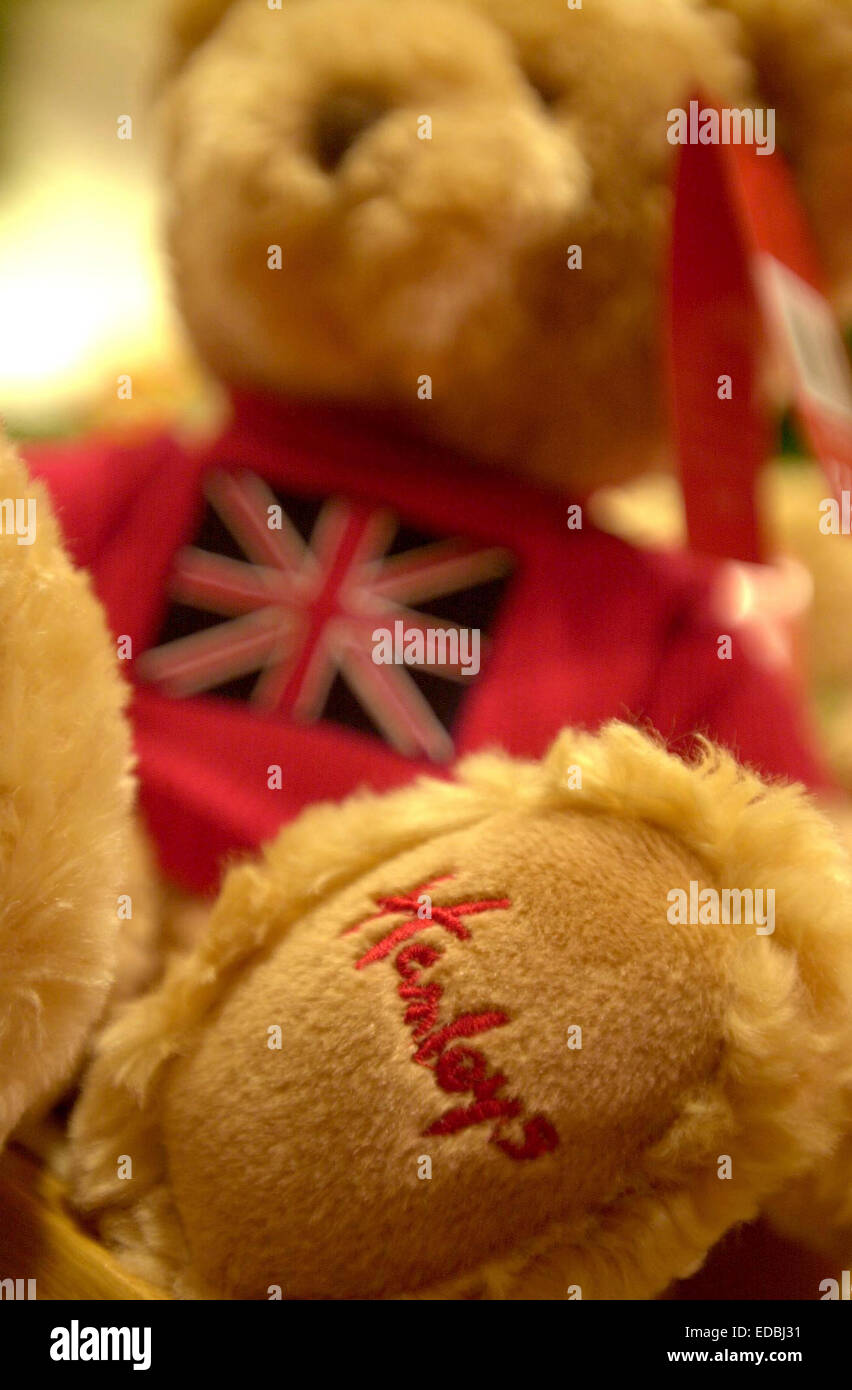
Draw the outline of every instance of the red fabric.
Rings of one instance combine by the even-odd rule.
[[[669,363],[674,420],[687,526],[691,544],[703,553],[755,562],[766,558],[766,545],[756,504],[756,478],[772,447],[772,420],[758,389],[764,329],[750,261],[746,204],[735,195],[736,169],[733,147],[684,145],[678,163],[671,257]],[[737,384],[730,398],[719,398],[718,384],[724,374]]]
[[[828,785],[797,699],[778,677],[751,664],[735,639],[733,661],[717,659],[718,625],[707,608],[713,561],[641,552],[585,523],[579,532],[566,527],[567,498],[481,468],[353,414],[258,398],[238,398],[232,423],[215,444],[190,450],[165,437],[117,447],[103,441],[56,450],[32,449],[30,467],[48,483],[72,554],[91,570],[114,633],[132,637],[134,656],[155,643],[168,600],[167,584],[175,553],[192,540],[202,512],[201,480],[211,468],[249,468],[276,489],[310,496],[341,495],[389,507],[412,527],[510,549],[518,561],[491,635],[489,654],[467,695],[454,736],[456,754],[496,744],[517,755],[539,756],[566,723],[593,728],[612,716],[649,724],[681,750],[696,731],[711,735],[764,773],[800,779],[813,788]],[[132,702],[143,802],[166,872],[192,890],[214,890],[227,854],[256,847],[309,802],[340,798],[361,785],[384,790],[439,767],[403,757],[380,739],[324,721],[303,726],[212,695],[178,700],[139,684]],[[266,771],[272,763],[283,767],[283,790],[269,790]]]

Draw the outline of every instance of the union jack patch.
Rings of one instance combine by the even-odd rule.
[[[177,699],[204,694],[247,701],[258,710],[302,723],[326,720],[378,735],[403,755],[444,761],[453,756],[452,729],[467,687],[476,680],[447,659],[421,665],[377,664],[373,658],[375,629],[391,629],[401,619],[406,631],[445,632],[479,631],[482,655],[514,557],[505,549],[421,534],[402,526],[390,512],[350,498],[307,499],[276,493],[255,473],[217,470],[204,479],[205,513],[196,542],[177,553],[168,587],[170,604],[155,645],[137,662],[137,676]]]

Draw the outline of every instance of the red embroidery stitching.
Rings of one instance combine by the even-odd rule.
[[[447,907],[431,905],[429,917],[419,915],[420,897],[427,894],[435,884],[444,880],[440,879],[422,886],[410,893],[377,898],[377,902],[382,910],[360,925],[365,925],[389,914],[413,912],[414,916],[394,929],[389,934],[373,945],[370,949],[356,964],[356,969],[362,969],[378,960],[386,958],[398,945],[420,931],[437,924],[460,940],[470,940],[471,932],[459,919],[463,916],[474,915],[492,909],[504,909],[510,906],[508,898],[463,904]]]
[[[450,1134],[487,1119],[498,1118],[511,1118],[519,1114],[522,1108],[520,1101],[514,1100],[507,1101],[492,1100],[488,1101],[478,1101],[466,1108],[460,1107],[451,1110],[427,1129],[426,1134]]]
[[[407,980],[411,980],[420,973],[407,968],[409,961],[416,960],[426,969],[440,957],[440,952],[424,943],[414,943],[398,952],[394,963],[399,973]]]
[[[447,1044],[473,1037],[509,1023],[508,1015],[499,1010],[460,1015],[448,1024],[438,1027],[442,987],[436,982],[420,983],[422,975],[443,956],[443,947],[410,940],[416,933],[438,925],[458,941],[471,940],[471,931],[460,919],[490,910],[504,910],[511,906],[510,899],[481,900],[453,905],[430,905],[429,916],[421,915],[423,898],[435,885],[453,878],[449,873],[409,892],[384,896],[375,899],[381,911],[345,930],[343,936],[393,914],[413,914],[375,943],[353,964],[358,971],[396,952],[393,963],[401,979],[396,992],[408,1005],[403,1018],[418,1045],[411,1060],[432,1070],[439,1087],[447,1093],[473,1093],[473,1104],[453,1107],[425,1130],[424,1135],[450,1135],[477,1124],[494,1121],[489,1140],[510,1158],[518,1161],[534,1159],[557,1148],[559,1141],[556,1129],[544,1115],[537,1114],[523,1124],[523,1144],[502,1137],[501,1126],[522,1114],[524,1106],[519,1097],[502,1098],[497,1095],[508,1083],[503,1073],[488,1074],[488,1061],[482,1052],[470,1046]]]
[[[404,1016],[404,1021],[410,1026],[414,1025],[412,1034],[416,1039],[437,1025],[439,1004],[442,992],[439,984],[432,983],[422,986],[400,985],[397,993],[403,998],[414,998],[419,1001],[410,1005]]]
[[[418,897],[430,892],[432,888],[438,884],[454,879],[454,874],[446,874],[434,879],[424,886],[405,896],[408,903],[413,899],[415,908],[419,907]],[[387,915],[388,908],[382,906],[382,910],[361,922],[344,929],[341,935],[350,935],[367,925]],[[376,899],[377,904],[382,905],[392,900],[386,897]]]
[[[552,1150],[558,1145],[558,1135],[554,1127],[544,1116],[539,1114],[531,1118],[524,1126],[525,1142],[523,1146],[519,1146],[506,1139],[502,1139],[492,1133],[491,1139],[497,1146],[511,1157],[518,1160],[532,1159]]]
[[[424,1063],[436,1053],[440,1053],[448,1042],[460,1037],[467,1038],[503,1025],[509,1021],[506,1014],[496,1011],[475,1015],[462,1015],[452,1023],[444,1027],[425,1041],[414,1055],[415,1062]]]

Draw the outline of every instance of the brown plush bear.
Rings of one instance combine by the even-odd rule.
[[[847,3],[591,3],[574,11],[558,0],[239,0],[177,5],[164,96],[169,233],[179,299],[201,355],[233,392],[233,418],[219,439],[190,450],[171,438],[118,449],[105,442],[31,460],[49,483],[74,557],[88,567],[132,668],[142,799],[166,871],[192,893],[216,888],[225,856],[282,832],[263,860],[232,869],[196,949],[105,1032],[72,1126],[77,1199],[135,1267],[177,1294],[249,1297],[463,1295],[649,1297],[694,1270],[724,1233],[764,1208],[792,1235],[819,1219],[832,1257],[848,1249],[852,950],[845,860],[800,791],[768,786],[718,750],[684,761],[624,724],[552,740],[564,724],[594,729],[616,715],[647,723],[687,755],[704,732],[764,773],[825,785],[796,695],[735,639],[733,663],[719,662],[711,566],[638,551],[591,527],[582,505],[592,487],[648,468],[663,448],[660,301],[670,207],[667,114],[700,85],[726,103],[770,102],[830,270],[838,282],[849,264],[852,17]],[[508,751],[467,761],[451,782],[412,776],[494,743]],[[353,801],[308,809],[367,785]],[[752,1260],[752,1292],[768,1273]]]
[[[127,691],[118,676],[103,616],[86,576],[74,570],[63,549],[45,488],[29,479],[22,463],[0,438],[0,721],[4,730],[0,755],[0,1145],[28,1111],[47,1104],[68,1080],[81,1055],[88,1032],[103,1011],[115,974],[121,894],[132,893],[138,907],[129,938],[123,942],[122,989],[129,994],[138,988],[150,948],[146,880],[152,872],[133,833],[130,738],[123,716]]]
[[[852,1152],[852,902],[846,860],[818,815],[795,788],[767,788],[720,753],[689,767],[625,725],[612,724],[598,736],[564,734],[541,765],[486,754],[468,761],[451,786],[437,781],[308,811],[278,837],[263,862],[232,870],[199,948],[104,1034],[72,1125],[79,1199],[134,1270],[184,1297],[458,1296],[647,1298],[694,1271],[721,1235],[774,1199],[788,1230],[803,1233],[819,1214],[823,1277],[852,1249],[848,1175]],[[759,920],[712,909],[746,883],[768,893]],[[751,1259],[752,1294],[765,1292],[774,1272]],[[700,918],[685,911],[688,894],[703,903]],[[798,1177],[796,1197],[777,1195]]]

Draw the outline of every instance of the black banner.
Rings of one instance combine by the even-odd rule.
[[[341,1374],[361,1380],[370,1364],[387,1363],[380,1379],[395,1378],[403,1370],[392,1348],[413,1337],[431,1361],[452,1361],[453,1380],[469,1361],[479,1378],[491,1366],[508,1379],[514,1349],[523,1362],[536,1348],[531,1372],[561,1365],[565,1375],[626,1372],[745,1364],[762,1371],[790,1365],[812,1377],[844,1365],[852,1327],[850,1300],[828,1298],[825,1303],[581,1302],[543,1303],[407,1302],[392,1307],[381,1303],[249,1303],[5,1301],[0,1313],[0,1330],[7,1363],[25,1374],[54,1381],[142,1373],[148,1382],[164,1383],[182,1370],[255,1380],[271,1375],[282,1378]]]

